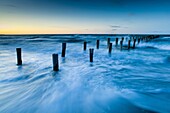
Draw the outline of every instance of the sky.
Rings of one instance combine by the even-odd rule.
[[[150,33],[155,34],[170,34],[170,20],[169,22],[170,16],[170,0],[0,0],[0,34],[135,34],[146,34]]]

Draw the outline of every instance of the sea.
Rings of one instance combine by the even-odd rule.
[[[133,44],[133,37],[143,37],[141,36],[124,35],[84,34],[62,34],[58,35],[51,34],[47,35],[0,35],[0,113],[170,113],[170,36],[166,35],[161,35],[157,38],[147,41],[144,40],[139,43],[136,42],[136,48],[128,50],[125,48],[131,38],[131,47]],[[59,71],[53,71],[52,54],[58,54],[59,58]],[[16,48],[22,48],[22,65],[20,66],[16,65],[17,61]],[[119,38],[119,42],[122,37],[125,37],[123,44],[125,47],[121,50],[118,42],[118,47],[115,46],[115,38]],[[61,57],[62,49],[62,43],[66,41],[66,53],[65,57]],[[107,39],[110,38],[113,44],[111,53],[108,52]],[[89,61],[89,48],[94,48],[93,62]],[[87,50],[83,51],[83,44],[86,40],[87,44]],[[100,40],[99,49],[96,49],[96,40]]]

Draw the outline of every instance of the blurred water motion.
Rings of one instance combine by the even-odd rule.
[[[161,37],[150,42],[142,42],[138,44],[136,49],[128,51],[122,50],[124,51],[117,50],[113,45],[113,50],[111,55],[108,55],[107,43],[106,38],[109,38],[103,35],[99,36],[90,35],[86,36],[82,35],[54,35],[52,36],[43,35],[39,36],[0,36],[0,112],[3,113],[50,113],[150,113],[155,112],[170,113],[170,37]],[[52,60],[51,55],[54,53],[58,53],[61,57],[61,42],[67,42],[66,58],[60,58],[60,72],[52,72]],[[100,49],[94,51],[94,63],[89,63],[89,51],[83,51],[83,42],[87,41],[88,48],[95,48],[96,39],[100,39]],[[23,51],[23,66],[16,66],[16,53],[14,48],[21,47]],[[111,41],[114,45],[115,36],[111,36]],[[125,44],[128,44],[126,40]]]

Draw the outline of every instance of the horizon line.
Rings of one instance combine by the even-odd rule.
[[[21,34],[20,33],[16,34],[18,33],[14,34],[0,34],[0,36],[5,35],[170,35],[170,33],[116,33],[118,34],[114,33],[49,33],[51,34],[45,33],[27,33],[29,34],[25,33]]]

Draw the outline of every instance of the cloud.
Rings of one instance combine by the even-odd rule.
[[[127,29],[129,27],[126,27],[118,25],[110,25],[110,27],[112,31],[116,31],[122,29]]]
[[[117,29],[112,29],[112,31],[115,31],[119,29]]]
[[[4,7],[11,8],[17,8],[17,6],[16,5],[8,4],[3,4],[1,5],[0,6],[0,7]]]
[[[14,5],[9,4],[4,6],[8,7],[17,8],[17,6],[15,5]]]
[[[110,27],[113,29],[118,29],[125,28],[129,28],[127,27],[116,25],[111,25]]]
[[[117,25],[111,25],[111,28],[121,28],[121,26]]]

